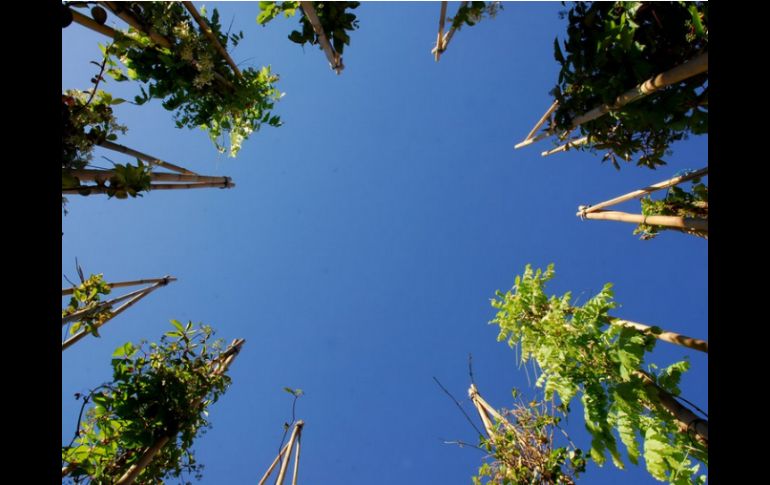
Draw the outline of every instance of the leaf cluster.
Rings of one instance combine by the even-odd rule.
[[[220,153],[228,152],[229,156],[235,157],[246,139],[263,124],[281,126],[280,118],[270,113],[281,94],[273,85],[279,79],[267,66],[260,69],[248,68],[241,71],[242,78],[238,78],[210,41],[197,28],[194,21],[180,2],[131,2],[125,7],[144,25],[142,30],[130,29],[120,34],[106,52],[111,58],[107,73],[118,81],[137,80],[142,82],[141,94],[134,98],[135,104],[143,104],[152,99],[161,99],[163,108],[173,111],[177,127],[200,128],[206,131]],[[229,43],[236,45],[243,37],[242,33],[227,35],[221,32],[218,13],[215,8],[207,23],[224,48]],[[166,38],[172,45],[168,49],[154,43],[148,32],[153,32]],[[118,60],[127,68],[124,74],[114,59]],[[226,134],[229,142],[223,141]]]
[[[151,166],[143,163],[141,160],[137,159],[137,165],[133,166],[129,164],[114,164],[113,168],[110,172],[110,177],[106,179],[97,179],[94,187],[106,189],[108,197],[115,197],[119,199],[133,198],[144,196],[139,192],[149,191],[151,187]],[[79,189],[80,194],[86,196],[92,192],[94,186],[83,185],[78,177],[67,170],[62,170],[62,189]]]
[[[214,371],[215,365],[222,356],[222,344],[220,340],[209,342],[214,332],[209,326],[194,327],[191,322],[185,325],[172,320],[174,330],[166,333],[158,343],[141,342],[138,346],[128,342],[114,352],[112,361],[113,381],[92,391],[88,397],[93,404],[88,410],[73,442],[62,448],[62,462],[71,468],[69,478],[76,483],[113,483],[142,456],[145,450],[167,436],[169,441],[137,478],[137,483],[163,483],[164,479],[190,473],[200,474],[202,466],[196,462],[192,447],[194,439],[209,426],[206,409],[220,397],[230,383],[230,378]]]
[[[325,34],[338,54],[343,55],[344,45],[350,45],[350,37],[348,32],[358,28],[358,21],[355,15],[347,10],[357,9],[361,2],[336,1],[334,2],[312,2],[317,15]],[[259,2],[260,13],[256,20],[260,25],[264,25],[282,13],[287,17],[294,16],[298,9],[302,14],[300,19],[301,29],[292,31],[288,37],[291,41],[301,45],[307,43],[311,45],[319,45],[318,37],[311,23],[300,7],[300,1],[285,1],[283,2]]]
[[[650,78],[684,63],[708,50],[708,4],[703,2],[577,2],[565,15],[568,19],[567,35],[561,48],[557,38],[554,42],[555,58],[561,66],[557,86],[551,91],[559,103],[552,130],[569,131],[575,118],[601,105],[613,105],[618,96]],[[603,161],[609,160],[619,169],[618,158],[629,162],[636,158],[636,165],[652,168],[665,164],[663,157],[669,153],[669,146],[675,141],[687,138],[689,134],[708,133],[708,73],[703,73],[668,87],[580,126],[580,132],[588,138],[591,150],[607,150]]]
[[[93,146],[105,140],[117,140],[117,133],[126,133],[126,127],[117,123],[112,107],[125,101],[119,98],[114,98],[108,93],[98,89],[95,93],[76,90],[66,90],[62,95],[61,107],[62,125],[62,170],[83,169],[92,159]]]
[[[706,477],[696,477],[700,465],[691,463],[690,457],[707,464],[707,449],[688,435],[680,432],[672,416],[661,407],[657,390],[646,384],[640,372],[645,354],[653,350],[656,340],[653,335],[630,328],[609,324],[611,320],[607,312],[615,306],[612,297],[611,284],[607,284],[598,294],[579,307],[572,307],[570,292],[560,297],[545,295],[544,286],[554,275],[553,264],[544,271],[535,271],[528,265],[522,275],[516,277],[513,289],[505,293],[498,292],[491,305],[499,311],[492,323],[500,326],[499,341],[507,340],[510,346],[520,348],[522,364],[534,359],[542,371],[535,385],[544,388],[546,400],[557,397],[566,407],[579,395],[584,409],[584,424],[592,437],[590,456],[597,464],[604,464],[608,452],[617,468],[624,467],[618,448],[616,435],[625,446],[630,462],[637,464],[640,454],[639,436],[643,438],[643,453],[648,472],[657,479],[683,484],[698,482]],[[675,396],[679,394],[677,383],[689,364],[686,360],[675,363],[652,376],[663,390]]]
[[[462,2],[460,7],[454,17],[449,19],[453,28],[460,30],[463,25],[473,26],[485,17],[490,18],[494,18],[503,7],[502,2],[497,1],[491,2],[474,1],[470,2]]]
[[[653,199],[649,196],[641,199],[642,215],[658,215],[708,219],[708,187],[697,179],[691,180],[692,186],[689,192],[677,186],[669,188],[664,198],[659,200]],[[634,230],[634,234],[641,234],[640,238],[646,240],[654,238],[660,230],[673,229],[666,227],[641,224]],[[691,229],[690,234],[704,237],[706,235]]]
[[[74,289],[68,305],[62,312],[62,319],[77,312],[83,312],[82,317],[71,325],[70,330],[71,335],[77,333],[81,328],[95,336],[99,337],[97,329],[103,323],[112,317],[111,305],[104,305],[101,301],[100,295],[107,295],[111,292],[111,288],[103,279],[103,274],[93,274]]]

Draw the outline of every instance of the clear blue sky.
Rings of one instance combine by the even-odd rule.
[[[180,280],[157,291],[103,328],[101,338],[86,338],[62,355],[62,442],[70,442],[80,404],[72,396],[111,379],[110,354],[124,341],[158,340],[173,319],[210,323],[225,340],[246,338],[244,349],[231,368],[232,387],[209,411],[213,428],[196,443],[197,456],[206,466],[202,484],[254,484],[275,456],[292,401],[283,386],[302,388],[307,394],[297,402],[298,417],[306,420],[299,482],[311,484],[468,484],[481,463],[482,453],[441,443],[443,439],[475,442],[474,430],[432,379],[435,375],[473,413],[468,394],[467,353],[473,353],[475,379],[483,396],[496,407],[510,405],[513,386],[531,392],[510,348],[496,341],[497,327],[486,324],[495,314],[489,303],[496,290],[508,290],[525,265],[557,265],[551,293],[572,291],[584,301],[608,282],[614,282],[619,316],[701,338],[708,337],[708,242],[679,233],[664,233],[652,241],[639,241],[629,223],[578,220],[576,206],[596,203],[664,179],[679,171],[708,165],[707,137],[692,138],[673,147],[668,166],[655,171],[624,165],[620,173],[590,153],[569,152],[541,159],[545,144],[513,150],[548,106],[558,70],[552,54],[553,40],[567,24],[558,18],[560,3],[507,3],[498,17],[459,31],[438,64],[429,53],[436,39],[440,3],[363,3],[356,12],[361,22],[344,54],[346,70],[336,77],[319,48],[298,46],[285,38],[299,21],[279,18],[264,28],[256,24],[257,2],[205,4],[219,8],[223,24],[245,32],[245,39],[231,54],[243,66],[271,65],[286,96],[275,106],[285,124],[252,135],[235,161],[217,154],[204,131],[175,129],[171,115],[155,101],[143,106],[119,105],[115,114],[130,130],[118,142],[204,174],[232,176],[237,188],[154,192],[133,200],[108,200],[105,196],[69,197],[69,215],[62,218],[62,272],[74,280],[76,256],[86,273],[103,273],[109,282],[174,274]],[[75,24],[62,31],[62,88],[88,88],[100,55],[97,44],[107,39]],[[688,354],[693,366],[681,385],[684,396],[708,411],[707,356],[662,343],[653,354],[653,361],[664,366]],[[591,484],[656,483],[640,466],[618,471],[609,463],[600,469],[591,464],[584,481]],[[131,100],[139,85],[109,82],[104,89]],[[579,444],[589,447],[580,414],[567,427]],[[97,149],[94,163],[108,167],[101,154],[124,164],[131,159]],[[620,208],[638,212],[638,203]]]

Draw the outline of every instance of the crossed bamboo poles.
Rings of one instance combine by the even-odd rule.
[[[295,423],[288,443],[281,449],[276,457],[260,480],[258,485],[264,485],[276,467],[279,461],[282,461],[276,483],[276,485],[283,485],[291,455],[291,451],[294,446],[294,463],[292,481],[292,485],[297,485],[298,472],[300,453],[301,433],[305,423],[302,419],[295,422]]]
[[[438,62],[442,53],[446,51],[449,43],[457,30],[455,26],[450,27],[450,28],[445,34],[444,31],[448,1],[442,1],[440,14],[438,34],[437,37],[436,46],[431,51],[434,56],[435,61]],[[461,7],[466,6],[468,2],[461,2],[458,8],[458,13]]]
[[[678,66],[651,78],[618,96],[614,103],[601,105],[573,119],[570,128],[559,136],[559,140],[564,140],[569,134],[581,125],[594,120],[612,111],[617,110],[626,105],[639,100],[659,90],[689,78],[708,71],[708,51]],[[515,150],[537,142],[556,134],[552,115],[558,107],[556,100],[535,125],[524,140],[515,145]],[[590,136],[586,136],[571,140],[555,148],[542,152],[542,157],[565,151],[570,148],[588,143]],[[551,118],[550,128],[542,133],[535,135],[549,118]]]
[[[129,155],[156,166],[165,168],[175,173],[154,172],[150,173],[151,182],[149,190],[172,190],[206,188],[231,188],[235,186],[230,177],[222,176],[205,176],[184,168],[130,148],[110,141],[105,140],[97,144],[104,148]],[[102,184],[115,174],[115,170],[91,169],[80,169],[67,172],[77,178],[82,182],[87,181],[97,182],[98,185],[82,185],[77,188],[62,189],[62,194],[80,194],[82,190],[86,189],[91,193],[107,193],[108,189]],[[158,182],[172,182],[170,183],[156,183]]]
[[[708,167],[687,174],[671,178],[662,182],[643,188],[592,206],[580,206],[576,215],[582,219],[601,220],[609,220],[639,224],[663,226],[706,237],[708,236],[708,219],[674,216],[633,214],[617,211],[608,211],[603,209],[635,198],[639,198],[656,191],[674,186],[684,182],[704,176],[708,174]]]
[[[109,300],[100,303],[93,308],[80,310],[66,316],[62,317],[62,326],[86,316],[105,311],[110,311],[109,316],[102,322],[95,325],[93,329],[95,330],[103,326],[115,317],[132,306],[140,300],[162,286],[165,286],[178,279],[172,276],[166,276],[162,278],[137,280],[112,283],[108,283],[109,288],[114,288],[129,287],[143,285],[150,285],[143,288]],[[89,329],[83,328],[62,343],[62,352],[76,343],[90,333]],[[70,295],[74,292],[74,288],[66,288],[62,290],[62,296]],[[112,312],[111,309],[114,305],[124,301],[125,303]]]

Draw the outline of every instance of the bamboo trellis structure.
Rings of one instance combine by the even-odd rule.
[[[107,283],[111,288],[137,286],[146,284],[150,285],[143,288],[103,302],[93,308],[85,310],[81,310],[69,315],[62,317],[62,326],[86,315],[104,310],[109,310],[116,304],[125,301],[125,303],[110,313],[109,317],[99,324],[95,326],[96,329],[100,328],[111,320],[160,287],[177,280],[174,276],[166,276],[162,278],[111,283]],[[90,333],[86,328],[83,328],[62,343],[62,352],[76,343]],[[64,288],[62,291],[62,297],[74,293],[74,288]]]
[[[563,141],[571,132],[581,125],[598,118],[612,111],[643,98],[659,90],[708,71],[708,51],[682,64],[651,78],[618,96],[614,103],[601,105],[575,118],[572,122],[570,129],[559,137]],[[550,128],[539,135],[535,135],[545,122],[558,106],[558,102],[554,102],[550,108],[541,118],[525,139],[515,145],[515,150],[524,147],[554,135],[553,120]],[[587,143],[589,137],[583,137],[568,142],[556,148],[540,153],[544,156],[565,151],[570,148]]]
[[[292,448],[294,447],[294,461],[292,481],[292,485],[297,485],[298,471],[300,455],[301,433],[305,423],[302,419],[295,422],[295,423],[288,443],[281,449],[276,457],[260,480],[258,485],[264,485],[279,462],[281,462],[279,473],[277,478],[276,485],[283,485],[291,455]]]
[[[576,215],[582,219],[619,221],[639,224],[663,226],[706,237],[708,236],[708,218],[695,218],[675,216],[663,216],[636,214],[632,214],[616,211],[608,211],[603,209],[635,198],[639,198],[656,191],[674,186],[684,182],[708,175],[708,166],[685,175],[677,176],[659,183],[640,189],[592,206],[580,206]]]
[[[152,445],[145,450],[139,460],[130,467],[115,483],[115,485],[130,485],[135,482],[140,473],[145,469],[168,442],[175,438],[176,433],[160,437],[153,445]],[[211,375],[220,375],[227,371],[232,362],[240,351],[245,339],[234,339],[228,348],[219,357],[212,365]],[[73,468],[71,464],[62,469],[62,478],[70,473]],[[196,407],[201,405],[202,401],[199,400],[190,404]]]
[[[690,337],[673,332],[665,331],[655,334],[651,326],[627,320],[614,317],[610,317],[610,324],[635,329],[643,333],[651,335],[657,339],[663,341],[706,353],[708,353],[708,342],[704,340]]]
[[[300,1],[300,6],[305,16],[306,16],[318,38],[318,41],[324,52],[331,68],[339,75],[345,67],[341,56],[336,51],[331,44],[324,30],[311,1]]]
[[[98,144],[104,148],[133,156],[150,164],[165,168],[176,173],[150,172],[151,183],[149,190],[173,190],[203,188],[231,188],[235,186],[230,177],[222,176],[205,176],[176,165],[116,143],[105,140]],[[81,181],[95,181],[99,185],[83,185],[77,188],[62,189],[62,194],[80,194],[82,190],[86,189],[93,193],[107,193],[108,189],[103,184],[114,174],[113,170],[94,169],[70,170],[69,173]],[[156,183],[158,182],[173,182],[171,183]]]

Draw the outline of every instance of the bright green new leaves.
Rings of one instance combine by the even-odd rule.
[[[97,329],[103,323],[112,317],[111,306],[101,302],[100,295],[106,295],[110,293],[111,289],[107,283],[103,280],[103,274],[96,274],[91,276],[73,290],[73,294],[68,305],[62,312],[62,319],[77,312],[81,313],[77,320],[70,326],[70,333],[75,334],[82,328],[93,335],[99,337]]]
[[[235,157],[246,139],[263,124],[281,126],[280,118],[270,113],[281,94],[273,85],[279,78],[266,67],[258,69],[249,68],[242,71],[242,78],[238,78],[210,41],[198,30],[197,25],[180,2],[132,2],[128,8],[145,26],[170,41],[172,47],[166,48],[156,45],[147,34],[132,28],[116,39],[106,52],[126,66],[126,75],[112,62],[108,74],[120,82],[129,79],[145,83],[135,101],[139,105],[154,98],[162,100],[163,108],[175,112],[176,127],[200,128],[208,132],[219,153],[228,152],[229,156]],[[229,41],[235,45],[243,37],[242,33],[227,35],[222,33],[216,8],[207,23],[225,49]],[[226,135],[229,143],[223,141]]]
[[[645,383],[641,372],[645,354],[654,348],[656,337],[630,328],[610,324],[609,310],[613,308],[611,285],[607,284],[598,294],[579,307],[571,306],[571,294],[547,297],[544,286],[554,275],[553,264],[544,272],[527,266],[523,275],[516,277],[513,289],[505,294],[498,292],[491,305],[499,310],[492,323],[500,326],[499,341],[507,340],[510,347],[519,346],[522,364],[534,359],[542,371],[536,386],[544,387],[546,401],[557,396],[563,405],[569,405],[573,398],[580,396],[584,411],[585,426],[592,436],[590,457],[599,464],[603,464],[608,453],[617,467],[624,467],[617,446],[616,434],[625,446],[631,461],[636,463],[640,454],[639,437],[643,437],[645,463],[649,472],[657,479],[694,484],[699,465],[693,465],[689,457],[707,464],[707,450],[699,443],[680,431],[672,416],[661,407],[657,389]],[[687,368],[687,361],[681,361],[652,376],[660,387],[673,395],[678,395],[677,385],[682,374]]]
[[[358,21],[355,15],[347,11],[358,7],[361,2],[312,2],[317,15],[325,34],[338,54],[343,55],[344,46],[350,44],[350,38],[348,32],[358,28]],[[300,7],[300,1],[285,1],[283,2],[259,2],[260,12],[256,22],[263,26],[283,12],[286,17],[292,16],[298,11],[302,14],[300,21],[302,27],[301,31],[292,31],[289,37],[291,41],[301,45],[307,43],[311,45],[319,45],[318,37],[314,30],[312,25]]]
[[[656,201],[649,196],[641,199],[642,215],[654,215],[677,216],[687,218],[708,218],[708,187],[697,179],[692,179],[692,190],[688,192],[677,186],[669,188],[664,198]],[[641,234],[640,238],[646,240],[654,238],[660,230],[675,229],[662,226],[654,226],[641,224],[635,229],[634,234]],[[707,235],[694,230],[689,230],[688,234],[704,237]]]
[[[184,473],[193,473],[200,477],[202,465],[198,464],[191,449],[194,440],[209,424],[206,419],[206,408],[220,397],[230,383],[229,376],[212,372],[213,364],[221,355],[222,341],[209,342],[214,332],[207,326],[194,327],[191,322],[186,325],[173,321],[174,330],[166,333],[158,344],[142,342],[138,346],[128,343],[116,349],[112,360],[113,382],[100,386],[85,397],[84,407],[89,400],[94,404],[87,410],[73,443],[62,448],[62,462],[72,468],[68,478],[78,483],[113,483],[133,464],[137,461],[145,450],[164,437],[171,438],[139,476],[136,483],[163,483],[164,479],[180,477]]]
[[[578,2],[565,14],[568,18],[567,36],[562,49],[556,39],[553,54],[561,66],[557,86],[551,91],[559,103],[552,129],[559,131],[569,130],[573,119],[601,105],[614,104],[616,97],[652,77],[682,64],[708,50],[708,4],[704,2]],[[686,138],[688,134],[708,133],[708,73],[703,73],[671,86],[580,126],[582,134],[588,136],[591,150],[606,150],[604,161],[609,160],[619,169],[618,158],[652,168],[665,164],[664,157],[673,142]]]

